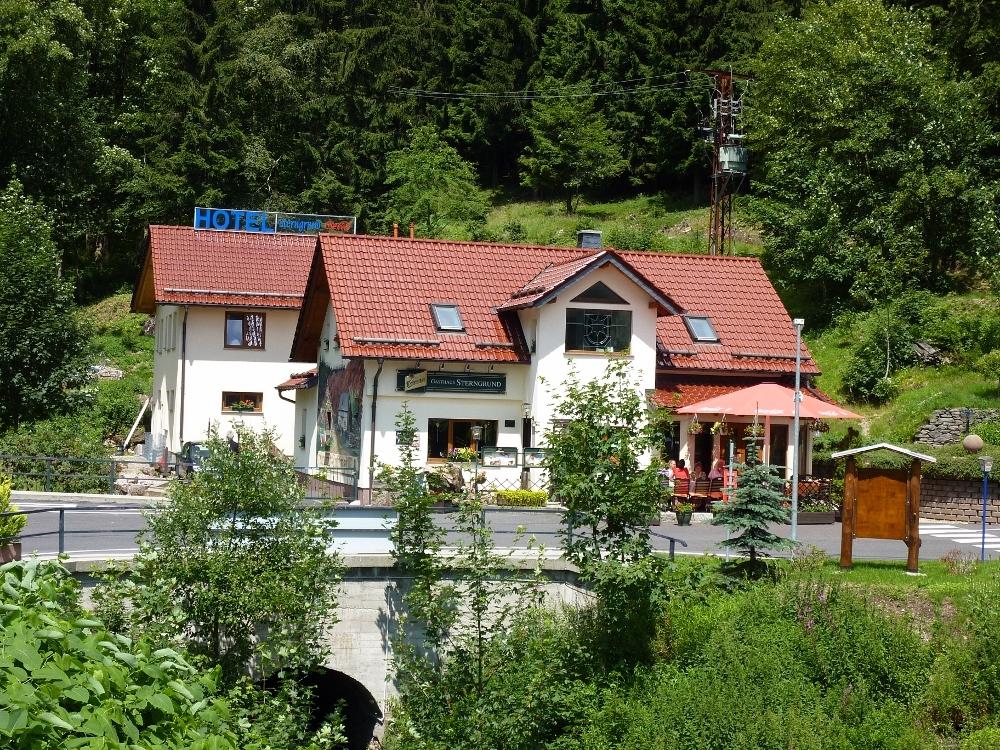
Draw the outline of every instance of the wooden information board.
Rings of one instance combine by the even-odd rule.
[[[907,571],[917,572],[919,551],[920,461],[914,458],[908,471],[858,467],[854,456],[848,457],[844,485],[844,499],[842,515],[841,567],[852,567],[853,540],[857,538],[896,539],[903,541],[908,546]]]

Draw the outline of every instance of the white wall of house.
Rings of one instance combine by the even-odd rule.
[[[414,368],[415,361],[385,361],[380,375],[374,434],[376,473],[378,463],[397,464],[401,455],[396,440],[396,420],[405,402],[414,416],[417,436],[416,455],[419,461],[430,468],[444,463],[439,457],[429,455],[429,420],[434,419],[493,421],[497,423],[497,447],[510,447],[520,451],[523,419],[523,398],[529,369],[524,365],[494,365],[492,372],[488,363],[468,363],[468,371],[462,363],[445,363],[443,371],[437,362],[425,362],[422,366],[434,372],[505,374],[507,394],[435,393],[408,392],[397,390],[397,372]],[[369,360],[366,365],[365,410],[365,437],[362,447],[362,486],[367,488],[371,456],[371,407],[374,377],[378,369],[377,361]],[[520,466],[507,467],[483,467],[489,482],[516,488],[520,480]]]
[[[293,454],[296,438],[294,430],[295,405],[280,398],[275,386],[287,379],[296,366],[287,362],[298,315],[298,310],[255,309],[217,306],[192,306],[187,308],[186,362],[182,363],[184,307],[158,305],[156,314],[158,343],[162,334],[166,343],[162,350],[158,344],[154,360],[152,427],[154,437],[162,435],[169,451],[179,451],[183,442],[203,439],[213,425],[224,435],[238,419],[255,429],[274,428],[278,447],[289,456]],[[224,344],[226,312],[257,311],[265,316],[264,349],[227,349]],[[262,397],[262,409],[258,412],[235,413],[223,409],[223,392],[259,393]],[[184,394],[183,421],[181,426],[181,390]]]
[[[588,275],[559,294],[555,300],[539,308],[522,313],[522,321],[529,343],[535,342],[529,378],[526,384],[525,401],[531,403],[535,429],[534,444],[542,445],[543,430],[553,418],[560,418],[555,412],[555,402],[559,399],[561,385],[574,370],[581,381],[597,379],[604,375],[610,362],[619,361],[624,355],[629,361],[631,374],[641,395],[655,387],[656,355],[656,308],[650,306],[651,299],[645,291],[614,268],[606,267]],[[572,353],[565,350],[567,308],[632,310],[632,328],[631,345],[628,354]],[[629,306],[589,303],[575,303],[571,301],[599,281],[603,282],[627,302]]]
[[[151,393],[151,432],[153,445],[149,447],[162,453],[163,449],[178,450],[177,439],[180,425],[179,420],[178,398],[180,377],[180,355],[184,308],[172,305],[158,305],[155,314],[154,372]]]

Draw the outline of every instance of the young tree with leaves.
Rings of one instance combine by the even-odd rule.
[[[600,561],[605,554],[622,562],[639,559],[649,554],[649,519],[658,510],[663,494],[656,463],[647,460],[655,444],[655,434],[646,419],[647,405],[631,378],[627,360],[610,363],[604,377],[584,382],[574,373],[559,388],[554,414],[566,421],[565,426],[548,428],[545,432],[546,460],[552,493],[566,508],[563,518],[562,541],[567,558],[586,570]]]
[[[785,507],[784,480],[777,475],[772,467],[758,460],[756,439],[750,438],[747,443],[747,463],[737,467],[739,474],[739,483],[730,502],[724,503],[711,523],[723,526],[736,535],[719,543],[747,557],[751,573],[758,567],[758,553],[767,550],[787,549],[793,546],[792,542],[771,532],[769,528],[771,524],[783,524],[789,522],[789,512]]]
[[[523,185],[541,190],[551,190],[562,196],[567,213],[573,213],[582,190],[597,186],[620,174],[626,167],[617,138],[609,127],[603,114],[596,109],[594,97],[587,96],[587,89],[558,88],[555,81],[547,79],[537,86],[542,90],[559,90],[552,98],[534,99],[528,121],[531,142],[521,157]]]
[[[477,186],[474,170],[440,134],[434,126],[418,126],[409,131],[409,143],[405,148],[389,153],[387,161],[387,182],[393,186],[388,195],[387,222],[415,222],[423,236],[440,237],[450,226],[481,223],[485,218],[489,205],[486,194]]]
[[[178,644],[220,666],[224,680],[230,686],[249,674],[263,681],[281,681],[321,663],[325,653],[323,634],[336,620],[337,593],[342,573],[340,558],[328,550],[327,533],[332,523],[322,508],[302,508],[303,490],[290,463],[274,451],[271,434],[236,424],[237,449],[215,432],[207,440],[208,456],[190,481],[173,481],[166,499],[146,516],[149,530],[127,576],[112,574],[101,592],[101,610],[110,622],[165,642]]]
[[[72,285],[62,278],[59,253],[53,241],[51,224],[41,206],[23,195],[21,184],[13,180],[0,194],[0,429],[14,427],[23,421],[38,419],[68,406],[73,388],[86,382],[84,359],[86,343],[85,330],[77,320]]]

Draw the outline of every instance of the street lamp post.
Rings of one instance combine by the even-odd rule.
[[[989,475],[992,469],[993,458],[988,456],[981,456],[979,459],[983,474],[982,485],[982,528],[981,551],[980,560],[985,562],[986,556],[986,539],[988,508],[989,482]]]
[[[471,435],[474,446],[475,455],[473,461],[473,485],[474,497],[478,502],[478,463],[480,444],[483,428],[479,424],[471,426]]]
[[[801,318],[795,318],[792,322],[796,329],[795,378],[795,386],[793,411],[792,452],[791,525],[791,538],[793,542],[797,540],[799,465],[800,405],[802,396],[801,391],[801,335],[805,320]]]

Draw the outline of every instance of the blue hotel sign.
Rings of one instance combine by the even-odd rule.
[[[230,231],[271,234],[318,234],[323,233],[354,234],[356,224],[356,217],[242,210],[196,207],[194,211],[194,228],[203,230]]]

